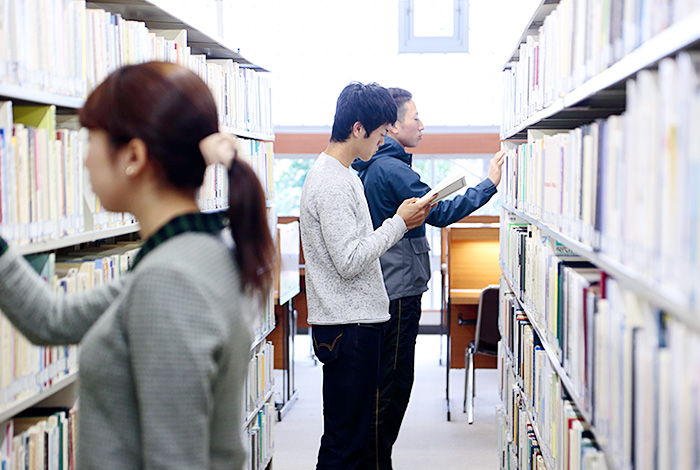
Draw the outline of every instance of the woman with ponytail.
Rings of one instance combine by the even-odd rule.
[[[237,158],[233,139],[218,132],[216,105],[207,85],[192,72],[174,64],[153,62],[119,68],[91,93],[79,115],[81,124],[89,130],[90,142],[85,163],[93,189],[107,210],[131,213],[137,218],[144,243],[129,272],[117,281],[79,294],[57,297],[44,284],[20,254],[0,239],[0,309],[31,342],[44,345],[80,344],[79,370],[80,398],[77,469],[156,469],[243,469],[247,447],[242,432],[243,387],[249,361],[255,297],[269,290],[274,249],[266,218],[264,194],[252,169]],[[230,181],[229,231],[221,215],[200,213],[194,196],[202,183],[207,163],[216,162],[228,164]]]

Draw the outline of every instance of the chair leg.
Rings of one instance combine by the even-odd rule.
[[[468,363],[469,381],[470,386],[468,388],[469,401],[467,411],[467,419],[469,424],[473,424],[473,411],[475,392],[475,381],[474,358],[474,351],[470,348],[469,353]]]
[[[465,348],[465,387],[464,394],[463,409],[463,413],[466,413],[468,396],[469,394],[469,366],[468,368],[469,360],[469,355],[470,347]]]
[[[472,403],[473,403],[475,396],[476,387],[475,378],[475,368],[473,363],[474,361],[474,353],[472,353],[471,360],[471,372],[472,392]]]

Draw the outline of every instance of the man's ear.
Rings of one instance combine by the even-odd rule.
[[[399,130],[399,122],[398,120],[388,126],[389,132],[393,133],[394,134],[398,134]]]
[[[353,134],[356,138],[363,137],[365,133],[363,125],[358,121],[357,121],[353,124],[352,128],[352,132]]]

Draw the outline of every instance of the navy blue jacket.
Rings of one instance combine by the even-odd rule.
[[[379,227],[384,220],[393,216],[401,203],[406,199],[425,195],[431,188],[420,180],[420,176],[411,168],[412,156],[395,140],[386,135],[385,142],[367,163],[357,158],[352,164],[363,183],[374,228]],[[401,240],[380,257],[387,292],[391,300],[419,294],[426,291],[430,277],[429,252],[430,248],[425,235],[425,224],[406,232]],[[462,219],[486,203],[497,191],[495,186],[488,177],[474,188],[469,188],[464,195],[460,195],[451,200],[443,200],[434,207],[426,219],[426,223],[434,226],[443,227]]]

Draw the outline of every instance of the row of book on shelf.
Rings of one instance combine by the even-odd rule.
[[[661,0],[631,0],[609,1],[587,0],[562,0],[544,20],[537,33],[528,37],[519,47],[517,59],[509,63],[510,68],[505,71],[505,94],[502,133],[506,134],[539,110],[543,109],[612,65],[662,31],[677,23],[696,24],[700,15],[700,4],[695,0],[676,0],[672,2]]]
[[[0,436],[0,470],[9,470],[22,469],[73,470],[76,443],[77,407],[60,409],[48,408],[33,408],[25,411],[0,425],[2,432]],[[273,399],[257,405],[257,409],[245,431],[250,444],[248,466],[249,470],[262,470],[270,460],[274,449],[274,433],[275,407]],[[261,380],[256,386],[271,387],[272,374],[266,378],[259,378],[258,375],[267,375],[267,371],[255,369],[265,369],[261,365],[265,356],[272,357],[271,343],[267,343],[251,362],[249,377],[249,382]]]
[[[56,380],[76,370],[77,360],[77,346],[37,346],[29,342],[0,312],[0,410],[15,401],[39,392],[52,384]],[[140,242],[120,242],[113,245],[103,245],[98,248],[87,249],[58,256],[54,253],[44,253],[26,256],[28,260],[46,282],[49,288],[58,293],[67,295],[87,290],[93,287],[114,281],[129,269],[140,246]]]
[[[244,409],[244,416],[248,416],[261,406],[267,394],[271,392],[274,385],[274,347],[271,342],[265,341],[257,348],[250,362],[244,388],[245,392]]]
[[[248,470],[263,470],[272,456],[274,448],[274,436],[275,405],[273,392],[274,382],[274,345],[268,341],[264,341],[254,349],[254,353],[249,365],[244,390],[244,416],[249,422],[245,429],[250,444],[248,466]]]
[[[531,398],[525,390],[522,378],[506,350],[505,344],[500,342],[498,356],[500,373],[499,382],[502,404],[497,410],[497,420],[500,428],[499,438],[501,451],[500,458],[500,468],[508,470],[524,469],[543,470],[608,470],[604,454],[597,446],[586,424],[571,401],[562,396],[561,384],[555,374],[543,374],[541,382],[536,385],[544,387],[537,393],[546,394],[546,398],[539,396]],[[522,325],[521,335],[532,338],[532,332],[527,330],[527,325]],[[547,361],[538,354],[533,358],[537,364],[543,364]],[[544,410],[543,416],[537,413]]]
[[[17,245],[65,237],[86,231],[135,224],[133,215],[106,211],[90,187],[84,167],[84,160],[87,149],[86,130],[79,127],[74,117],[57,116],[55,106],[13,106],[12,101],[0,101],[0,231],[3,237]],[[272,143],[240,138],[239,145],[241,152],[239,157],[255,170],[268,197],[272,198],[272,180],[271,176],[273,157]],[[207,167],[203,184],[198,193],[198,204],[202,210],[214,210],[228,207],[228,177],[222,166]]]
[[[268,201],[274,199],[274,187],[272,175],[274,159],[273,142],[239,138],[238,143],[240,151],[237,157],[251,166],[258,178]],[[229,180],[225,168],[220,165],[214,165],[207,168],[202,186],[198,194],[199,205],[202,210],[214,210],[228,207]]]
[[[268,401],[262,407],[255,416],[251,425],[247,428],[246,433],[250,444],[248,466],[248,470],[263,470],[267,468],[274,451],[274,425],[276,413],[274,401]]]
[[[0,470],[38,469],[53,470],[71,470],[75,469],[74,458],[76,453],[78,408],[39,408],[30,410],[4,423],[0,423],[2,434],[0,434]]]
[[[272,135],[270,78],[261,73],[242,66],[230,59],[207,59],[206,55],[193,53],[187,44],[187,30],[149,30],[143,22],[123,19],[121,15],[87,7],[85,0],[0,0],[0,45],[0,83],[10,83],[29,90],[35,90],[84,99],[107,75],[121,66],[154,60],[174,62],[193,70],[208,84],[218,104],[220,123],[238,130],[267,135]]]
[[[0,470],[30,469],[61,470],[70,470],[74,469],[75,441],[78,408],[74,407],[53,412],[46,408],[37,408],[28,410],[0,425],[3,432],[0,436]],[[249,425],[245,430],[250,446],[248,458],[248,470],[263,470],[271,458],[274,451],[274,436],[275,406],[274,401],[270,400],[261,405]]]
[[[700,333],[674,317],[667,314],[582,257],[576,255],[532,225],[520,221],[511,214],[504,214],[501,232],[501,268],[515,290],[503,296],[501,323],[505,347],[509,350],[523,389],[538,420],[537,426],[556,460],[561,451],[555,433],[562,429],[563,408],[553,408],[563,393],[575,404],[580,415],[588,417],[583,427],[590,426],[618,468],[681,470],[694,467],[700,460]],[[565,374],[568,385],[563,391],[559,374]]]
[[[700,133],[700,57],[698,53],[681,52],[676,57],[662,59],[657,70],[643,70],[627,82],[627,109],[624,114],[611,116],[572,130],[530,130],[527,143],[506,143],[509,148],[504,166],[502,186],[506,203],[552,227],[556,230],[601,252],[612,260],[637,272],[645,281],[666,291],[684,307],[693,308],[700,306],[700,287],[692,274],[700,271]]]

